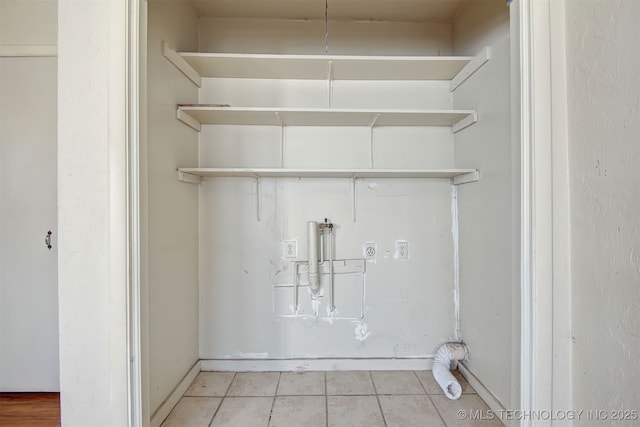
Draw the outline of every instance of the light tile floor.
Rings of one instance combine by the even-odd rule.
[[[326,372],[270,372],[258,373],[200,372],[179,402],[164,422],[161,427],[201,427],[212,426],[235,427],[326,427],[427,426],[456,427],[461,426],[498,427],[503,425],[498,419],[490,419],[488,407],[458,372],[453,371],[462,386],[463,396],[458,400],[448,400],[429,371],[330,371]]]

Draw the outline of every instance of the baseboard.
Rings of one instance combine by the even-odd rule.
[[[150,427],[159,427],[182,397],[195,378],[201,370],[201,366],[200,361],[197,361],[173,390],[160,406],[153,414],[150,421]]]
[[[433,365],[433,358],[421,357],[417,358],[320,358],[282,359],[209,359],[201,360],[200,370],[205,371],[261,372],[270,371],[336,371],[359,370],[431,370]]]
[[[492,411],[496,414],[504,413],[505,409],[504,405],[499,400],[477,377],[469,368],[464,365],[464,362],[458,362],[458,369],[463,376],[480,397],[484,400]]]

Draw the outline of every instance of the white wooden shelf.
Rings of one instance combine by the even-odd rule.
[[[475,181],[479,179],[479,172],[475,169],[305,169],[273,168],[179,168],[178,172],[180,177],[184,178],[184,174],[200,177],[280,177],[303,178],[345,178],[352,179],[375,178],[435,178],[454,179],[459,183]],[[186,177],[190,183],[192,178]]]
[[[354,222],[356,221],[357,201],[356,180],[370,178],[393,179],[401,178],[440,179],[450,179],[453,185],[458,185],[478,181],[481,173],[476,169],[346,169],[300,169],[278,168],[178,168],[177,177],[179,181],[192,184],[200,184],[203,178],[220,177],[246,177],[256,179],[256,212],[257,220],[260,221],[261,211],[261,179],[274,177],[289,178],[343,178],[351,180],[352,213]]]
[[[468,56],[393,56],[295,55],[242,54],[206,53],[178,53],[202,77],[276,79],[306,79],[321,80],[330,78],[334,80],[449,80],[456,76],[474,57]]]
[[[343,55],[305,55],[214,53],[176,52],[164,41],[162,45],[163,55],[187,77],[200,87],[202,78],[304,79],[326,80],[450,80],[452,92],[490,59],[490,48],[485,48],[476,56],[365,56]]]
[[[269,108],[235,107],[187,106],[177,106],[177,118],[198,131],[201,125],[208,124],[295,126],[445,126],[451,126],[454,132],[461,130],[477,121],[477,113],[473,110],[381,110],[318,108],[314,109],[304,108]]]

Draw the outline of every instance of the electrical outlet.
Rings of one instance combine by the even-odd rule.
[[[282,242],[282,254],[283,258],[297,258],[297,241],[295,240],[286,240]]]
[[[369,262],[375,262],[377,253],[377,244],[374,242],[366,242],[362,245],[363,251],[363,255],[366,261]]]
[[[405,240],[400,240],[395,242],[395,248],[394,259],[401,260],[408,260],[409,258],[409,242]]]

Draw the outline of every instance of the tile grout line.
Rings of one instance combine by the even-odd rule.
[[[385,427],[387,427],[387,423],[386,420],[380,401],[379,396],[375,382],[373,378],[372,371],[369,371],[369,375],[374,389],[376,399],[383,421]]]
[[[414,375],[418,381],[421,387],[424,391],[427,396],[429,394],[426,389],[424,385],[418,376],[416,371],[411,371],[415,374]]]
[[[222,406],[229,391],[233,382],[235,379],[237,372],[233,372],[233,376],[226,389],[224,394],[221,398],[221,400],[218,406],[214,412],[208,425],[210,427],[212,424],[215,417],[219,411]]]
[[[443,426],[447,427],[447,424],[439,410],[435,403],[428,392],[427,392],[426,388],[418,376],[416,372],[417,371],[413,371],[421,386],[425,392],[425,394],[436,411],[443,424]]]
[[[435,409],[438,415],[442,421],[444,426],[447,427],[448,425],[440,411],[438,407],[433,400],[431,396],[431,395],[426,394]],[[440,396],[438,395],[433,395],[436,396]]]
[[[267,421],[267,425],[268,427],[271,423],[272,416],[276,398],[280,384],[281,379],[282,375],[282,371],[278,372],[278,378],[275,390],[274,389],[274,394],[272,398],[272,402],[268,420]]]
[[[325,423],[326,427],[328,427],[329,423],[328,406],[328,394],[327,375],[327,371],[324,371],[324,382],[325,412]]]

